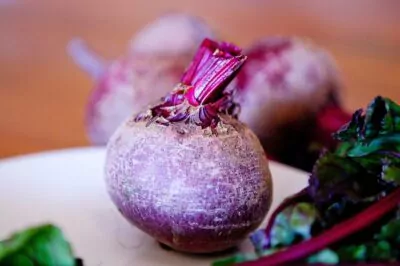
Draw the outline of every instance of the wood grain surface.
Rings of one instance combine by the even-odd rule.
[[[321,1],[317,0],[297,1],[237,0],[205,0],[201,1],[187,0],[68,0],[33,0],[29,1],[15,0],[0,0],[0,158],[15,155],[53,149],[88,145],[82,124],[84,107],[92,85],[90,79],[76,67],[66,53],[67,42],[77,36],[85,39],[99,52],[110,59],[125,53],[130,37],[139,29],[165,11],[183,11],[204,17],[226,40],[245,46],[258,38],[271,35],[296,35],[310,38],[331,51],[341,69],[346,85],[344,104],[350,110],[363,106],[377,94],[388,96],[400,102],[400,0],[378,1]]]

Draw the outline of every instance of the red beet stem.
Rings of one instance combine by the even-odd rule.
[[[229,83],[236,75],[241,66],[243,65],[247,57],[240,54],[241,50],[232,44],[222,42],[222,44],[208,39],[204,39],[191,63],[183,75],[180,82],[170,94],[163,98],[163,101],[159,104],[150,108],[150,112],[136,116],[135,121],[148,120],[148,125],[154,122],[168,125],[171,123],[184,122],[193,123],[203,128],[210,127],[214,129],[218,123],[220,113],[226,113],[233,116],[237,106],[233,101],[231,97],[231,92],[224,91]]]
[[[246,56],[240,54],[241,50],[233,44],[216,42],[209,39],[205,39],[200,46],[193,60],[184,74],[181,79],[182,83],[191,87],[186,93],[186,98],[191,105],[196,106],[213,102],[218,100],[223,97],[222,93],[228,84],[236,75],[238,71],[245,61],[246,60]]]
[[[340,240],[352,234],[365,228],[374,222],[375,222],[388,212],[397,207],[400,201],[400,188],[397,188],[396,190],[384,198],[353,217],[339,224],[319,235],[308,240],[292,246],[290,248],[259,259],[259,260],[240,263],[237,265],[246,266],[262,266],[266,265],[270,266],[279,265],[302,259],[326,247],[331,245]]]
[[[276,218],[284,209],[294,204],[299,202],[304,201],[307,199],[307,191],[308,190],[304,189],[299,192],[285,199],[274,211],[271,215],[271,216],[267,224],[265,231],[268,238],[268,242],[266,247],[264,248],[269,248],[270,246],[270,239],[269,237]]]
[[[97,80],[104,72],[107,65],[107,62],[101,57],[91,49],[88,46],[82,39],[76,38],[71,40],[68,45],[67,50],[69,54],[77,65],[84,71],[88,73],[92,78],[92,79]]]

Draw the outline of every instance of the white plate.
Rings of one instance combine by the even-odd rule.
[[[102,148],[80,148],[29,155],[0,160],[0,239],[6,238],[10,233],[28,226],[49,222],[60,226],[71,243],[77,256],[83,259],[85,266],[126,266],[130,265],[151,266],[208,265],[217,258],[204,256],[192,256],[161,249],[155,241],[125,221],[123,217],[118,213],[110,201],[106,192],[103,180],[103,164],[106,151]],[[306,173],[272,162],[270,165],[274,183],[274,199],[272,209],[287,196],[300,190],[305,186],[308,178]],[[244,242],[241,249],[249,249],[249,243]]]

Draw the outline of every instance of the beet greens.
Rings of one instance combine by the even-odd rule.
[[[283,202],[272,215],[267,228],[254,233],[251,237],[255,250],[254,254],[242,254],[215,262],[212,266],[221,266],[237,264],[245,266],[270,265],[335,264],[339,263],[373,265],[396,262],[400,259],[400,210],[399,206],[400,198],[400,106],[389,99],[378,96],[374,99],[365,110],[357,110],[353,115],[351,120],[332,136],[341,143],[336,150],[325,150],[315,164],[306,188]]]
[[[64,234],[60,228],[52,224],[43,224],[29,227],[17,232],[15,232],[6,239],[0,241],[0,265],[10,266],[33,265],[62,266],[76,266],[83,265],[83,260],[75,258],[71,245],[65,237]]]

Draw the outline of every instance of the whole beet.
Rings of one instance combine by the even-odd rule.
[[[207,39],[203,43],[190,66],[183,76],[180,84],[158,104],[132,117],[120,126],[108,142],[105,172],[107,188],[112,200],[126,219],[136,226],[162,243],[180,251],[195,253],[207,253],[220,251],[233,247],[245,239],[248,234],[260,225],[266,215],[272,201],[272,182],[267,160],[263,148],[253,132],[229,114],[222,113],[226,108],[229,97],[223,94],[224,88],[236,73],[246,58],[240,54],[240,49],[225,43],[219,44]]]
[[[179,80],[183,72],[193,56],[202,39],[213,34],[207,24],[197,17],[179,13],[170,13],[162,16],[153,22],[147,25],[131,40],[131,44],[126,54],[109,62],[103,59],[89,48],[82,40],[76,39],[70,42],[69,49],[71,55],[77,64],[91,76],[95,84],[90,94],[85,114],[85,120],[86,132],[91,143],[95,145],[105,145],[116,129],[131,113],[135,113],[164,96]],[[174,38],[169,37],[166,43],[168,32],[173,33]]]

